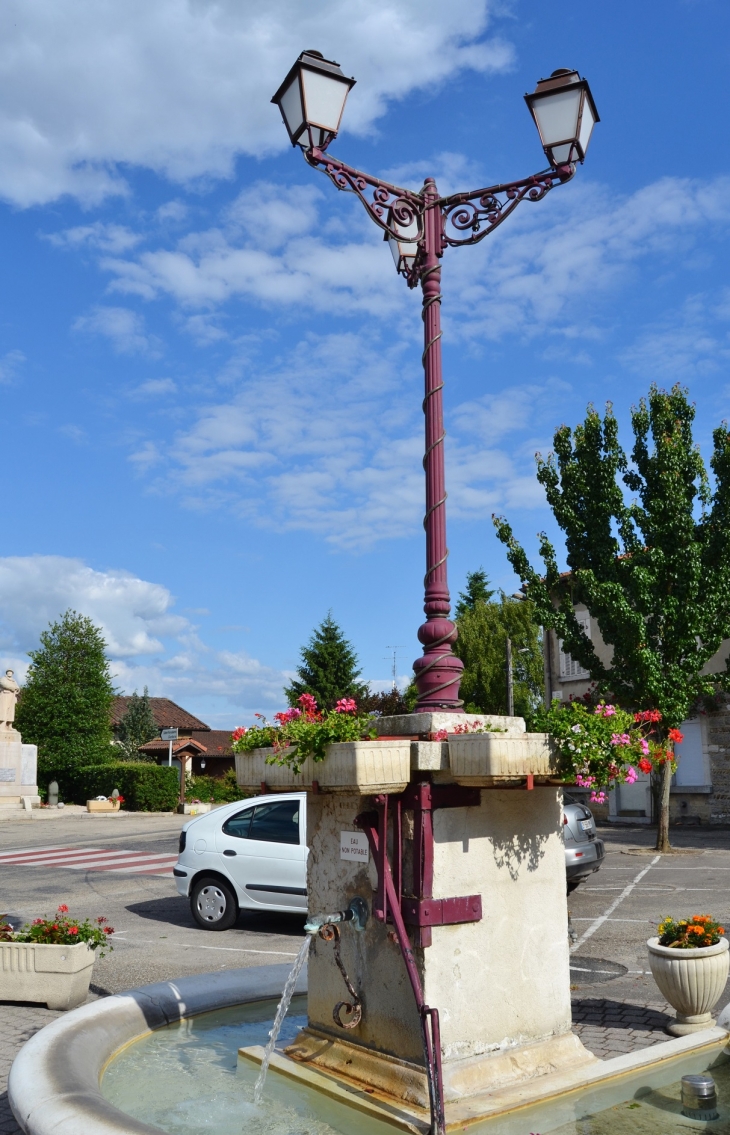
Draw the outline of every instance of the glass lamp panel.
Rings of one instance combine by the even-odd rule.
[[[591,105],[590,100],[587,96],[584,100],[581,125],[580,127],[579,142],[583,156],[586,153],[594,125],[596,124]]]
[[[288,129],[293,139],[296,139],[298,134],[304,126],[304,116],[300,91],[299,74],[298,71],[281,97],[279,104]]]
[[[577,160],[574,153],[575,147],[573,141],[563,145],[551,147],[550,152],[551,159],[556,166],[565,165]]]
[[[397,271],[400,270],[400,245],[398,241],[389,235],[387,237],[388,243],[394,262]]]
[[[555,143],[576,138],[581,97],[583,93],[581,88],[560,90],[543,97],[535,98],[532,105],[544,147],[550,147]]]
[[[338,131],[342,113],[349,90],[350,84],[339,80],[334,76],[302,68],[302,79],[306,120],[310,125],[314,124],[334,133]]]

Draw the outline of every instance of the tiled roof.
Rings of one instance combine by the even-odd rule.
[[[181,738],[172,743],[172,750],[173,754],[178,752],[187,748],[193,750],[198,753],[206,753],[206,746],[199,741],[189,738]],[[139,751],[155,756],[162,755],[167,755],[169,752],[169,742],[163,741],[159,739],[155,739],[140,747]]]
[[[197,718],[169,699],[152,697],[148,699],[154,719],[159,728],[175,727],[186,731],[210,732],[209,727]],[[112,728],[116,728],[127,710],[131,698],[127,696],[119,696],[114,698],[111,711],[111,718]]]
[[[231,757],[234,755],[231,745],[231,730],[211,730],[207,732],[192,731],[191,737],[204,744],[207,751],[208,756]]]

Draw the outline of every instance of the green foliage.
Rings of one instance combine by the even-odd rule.
[[[618,426],[609,403],[603,421],[593,406],[575,431],[563,425],[554,434],[555,452],[546,459],[538,456],[538,478],[565,539],[569,576],[561,578],[554,547],[543,532],[539,540],[545,573],[534,571],[505,518],[494,519],[498,534],[542,625],[553,627],[570,653],[620,705],[645,710],[656,708],[661,714],[663,731],[677,726],[690,715],[697,702],[728,686],[728,670],[706,675],[703,669],[730,634],[730,435],[726,423],[714,430],[711,464],[715,477],[714,492],[691,431],[695,413],[684,388],[676,384],[669,393],[654,386],[632,411],[634,442],[630,463],[618,441]],[[613,653],[610,667],[603,664],[577,622],[573,605],[580,601],[588,607]],[[659,850],[668,846],[670,764],[666,762],[662,778]],[[627,504],[625,488],[635,496]]]
[[[119,723],[118,734],[125,760],[153,760],[155,759],[139,753],[139,748],[147,742],[159,736],[159,729],[153,715],[146,685],[141,698],[135,690],[131,696],[125,713]]]
[[[114,693],[105,652],[106,644],[100,631],[89,618],[69,610],[42,635],[40,648],[30,652],[31,663],[25,685],[20,694],[15,720],[24,742],[38,745],[38,772],[41,783],[55,778],[64,793],[68,790],[69,778],[76,767],[111,760],[114,754],[110,724],[110,710]]]
[[[592,801],[605,803],[605,795],[601,790],[612,781],[627,779],[632,784],[637,774],[630,763],[633,759],[638,764],[642,758],[642,744],[643,730],[641,724],[635,721],[633,713],[602,703],[596,706],[580,701],[574,701],[567,703],[553,702],[549,709],[538,708],[530,724],[535,731],[550,733],[559,755],[559,775],[593,790]]]
[[[495,594],[495,590],[489,588],[489,581],[485,571],[481,568],[473,572],[468,572],[466,576],[466,590],[460,594],[455,609],[455,618],[457,619],[462,616],[468,611],[473,611],[478,602],[488,603]]]
[[[298,677],[284,691],[289,705],[294,706],[302,694],[311,694],[324,709],[333,709],[339,699],[349,697],[358,700],[368,694],[367,686],[357,681],[361,674],[356,656],[351,645],[345,638],[339,626],[329,613],[320,626],[313,633],[308,643],[301,651],[301,662],[297,670]]]
[[[268,762],[286,765],[298,773],[304,760],[310,755],[316,761],[324,760],[326,746],[335,742],[349,741],[376,737],[372,715],[358,713],[355,700],[343,699],[334,710],[320,711],[314,698],[306,693],[299,698],[300,706],[275,715],[278,724],[273,726],[268,723],[246,729],[240,726],[232,735],[232,746],[235,752],[248,752],[258,748],[272,747],[274,751]]]
[[[68,907],[64,904],[58,907],[56,915],[49,919],[36,919],[6,940],[28,943],[33,942],[43,945],[77,945],[84,941],[90,949],[99,951],[99,957],[104,957],[106,953],[113,950],[110,939],[114,932],[106,917],[100,916],[93,921],[87,918],[82,921],[72,918],[68,913]]]
[[[370,693],[358,699],[358,710],[362,713],[372,714],[378,716],[392,716],[404,714],[411,712],[407,699],[408,690],[402,692],[396,688],[374,694]]]
[[[679,385],[668,393],[652,386],[648,398],[631,412],[635,438],[631,466],[618,441],[618,426],[609,403],[604,419],[590,406],[584,423],[573,431],[562,425],[554,435],[555,454],[538,461],[538,477],[565,538],[570,576],[561,579],[553,546],[544,533],[540,536],[545,575],[535,572],[505,519],[496,518],[497,532],[542,624],[555,628],[568,650],[590,673],[603,692],[611,692],[621,704],[641,709],[658,708],[666,728],[680,725],[700,697],[712,695],[718,682],[727,683],[728,673],[705,675],[701,670],[730,634],[730,435],[725,425],[715,430],[712,463],[716,487],[712,493],[702,459],[691,437],[695,410]],[[610,667],[603,666],[575,618],[573,604],[582,601],[597,621],[604,641],[614,649]],[[626,503],[622,482],[636,497]]]
[[[235,802],[246,797],[249,793],[245,792],[237,783],[234,769],[228,769],[222,777],[199,775],[188,777],[186,787],[186,801],[198,800],[202,802],[223,803]]]
[[[467,592],[461,594],[456,609],[457,640],[453,652],[465,663],[460,689],[466,712],[507,715],[506,656],[506,638],[510,637],[512,644],[514,707],[516,716],[528,716],[536,707],[542,696],[543,682],[542,644],[539,629],[534,620],[534,604],[512,599],[501,593],[499,602],[489,601],[494,592],[487,590],[485,574],[480,571],[467,575]]]
[[[72,796],[75,803],[83,803],[100,795],[110,796],[115,787],[124,798],[124,810],[135,811],[174,811],[179,801],[180,776],[178,768],[140,762],[115,762],[110,764],[81,767],[75,771],[72,786]]]

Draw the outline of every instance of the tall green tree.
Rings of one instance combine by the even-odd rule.
[[[593,406],[575,431],[563,425],[554,433],[554,455],[538,459],[537,475],[557,522],[564,534],[569,575],[561,577],[554,548],[544,533],[539,537],[544,573],[535,572],[505,519],[495,518],[498,535],[543,625],[554,627],[569,651],[590,673],[600,689],[628,709],[661,711],[660,741],[694,712],[698,701],[728,686],[729,672],[702,673],[730,632],[730,434],[725,422],[713,432],[713,487],[691,433],[695,412],[685,389],[676,384],[669,393],[654,386],[632,411],[634,442],[630,463],[618,441],[618,426],[609,403],[603,420]],[[603,666],[575,618],[574,602],[586,604],[614,653],[610,666]],[[665,760],[659,772],[657,850],[670,850],[668,825],[671,766]]]
[[[138,695],[136,691],[131,695],[126,711],[119,723],[118,736],[125,759],[138,761],[144,759],[139,752],[140,747],[150,740],[159,736],[159,729],[153,715],[147,687],[145,685],[142,697]]]
[[[455,619],[458,630],[454,651],[465,665],[459,689],[466,712],[500,715],[507,715],[507,684],[506,643],[508,636],[512,643],[514,710],[517,716],[530,716],[541,700],[543,683],[543,665],[540,632],[534,620],[534,607],[531,602],[512,599],[501,593],[498,601],[492,601],[496,592],[489,588],[489,582],[483,570],[467,573],[466,589],[460,595],[455,608]]]
[[[369,691],[367,685],[358,681],[361,673],[357,658],[351,645],[345,638],[330,611],[319,627],[315,629],[308,643],[301,651],[301,662],[297,669],[297,676],[284,691],[290,705],[295,706],[300,695],[307,693],[315,697],[320,708],[332,709],[340,698],[350,697],[356,700],[366,697]]]
[[[56,779],[62,792],[69,793],[75,768],[113,759],[110,709],[115,692],[110,678],[105,641],[101,632],[89,618],[69,609],[40,636],[40,648],[29,652],[31,661],[26,680],[19,697],[16,721],[24,741],[38,746],[39,782]]]

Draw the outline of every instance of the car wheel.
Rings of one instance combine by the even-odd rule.
[[[203,878],[195,882],[191,894],[190,902],[192,914],[196,922],[204,929],[214,931],[223,931],[229,929],[235,924],[238,914],[238,904],[235,895],[229,885],[217,878]]]

